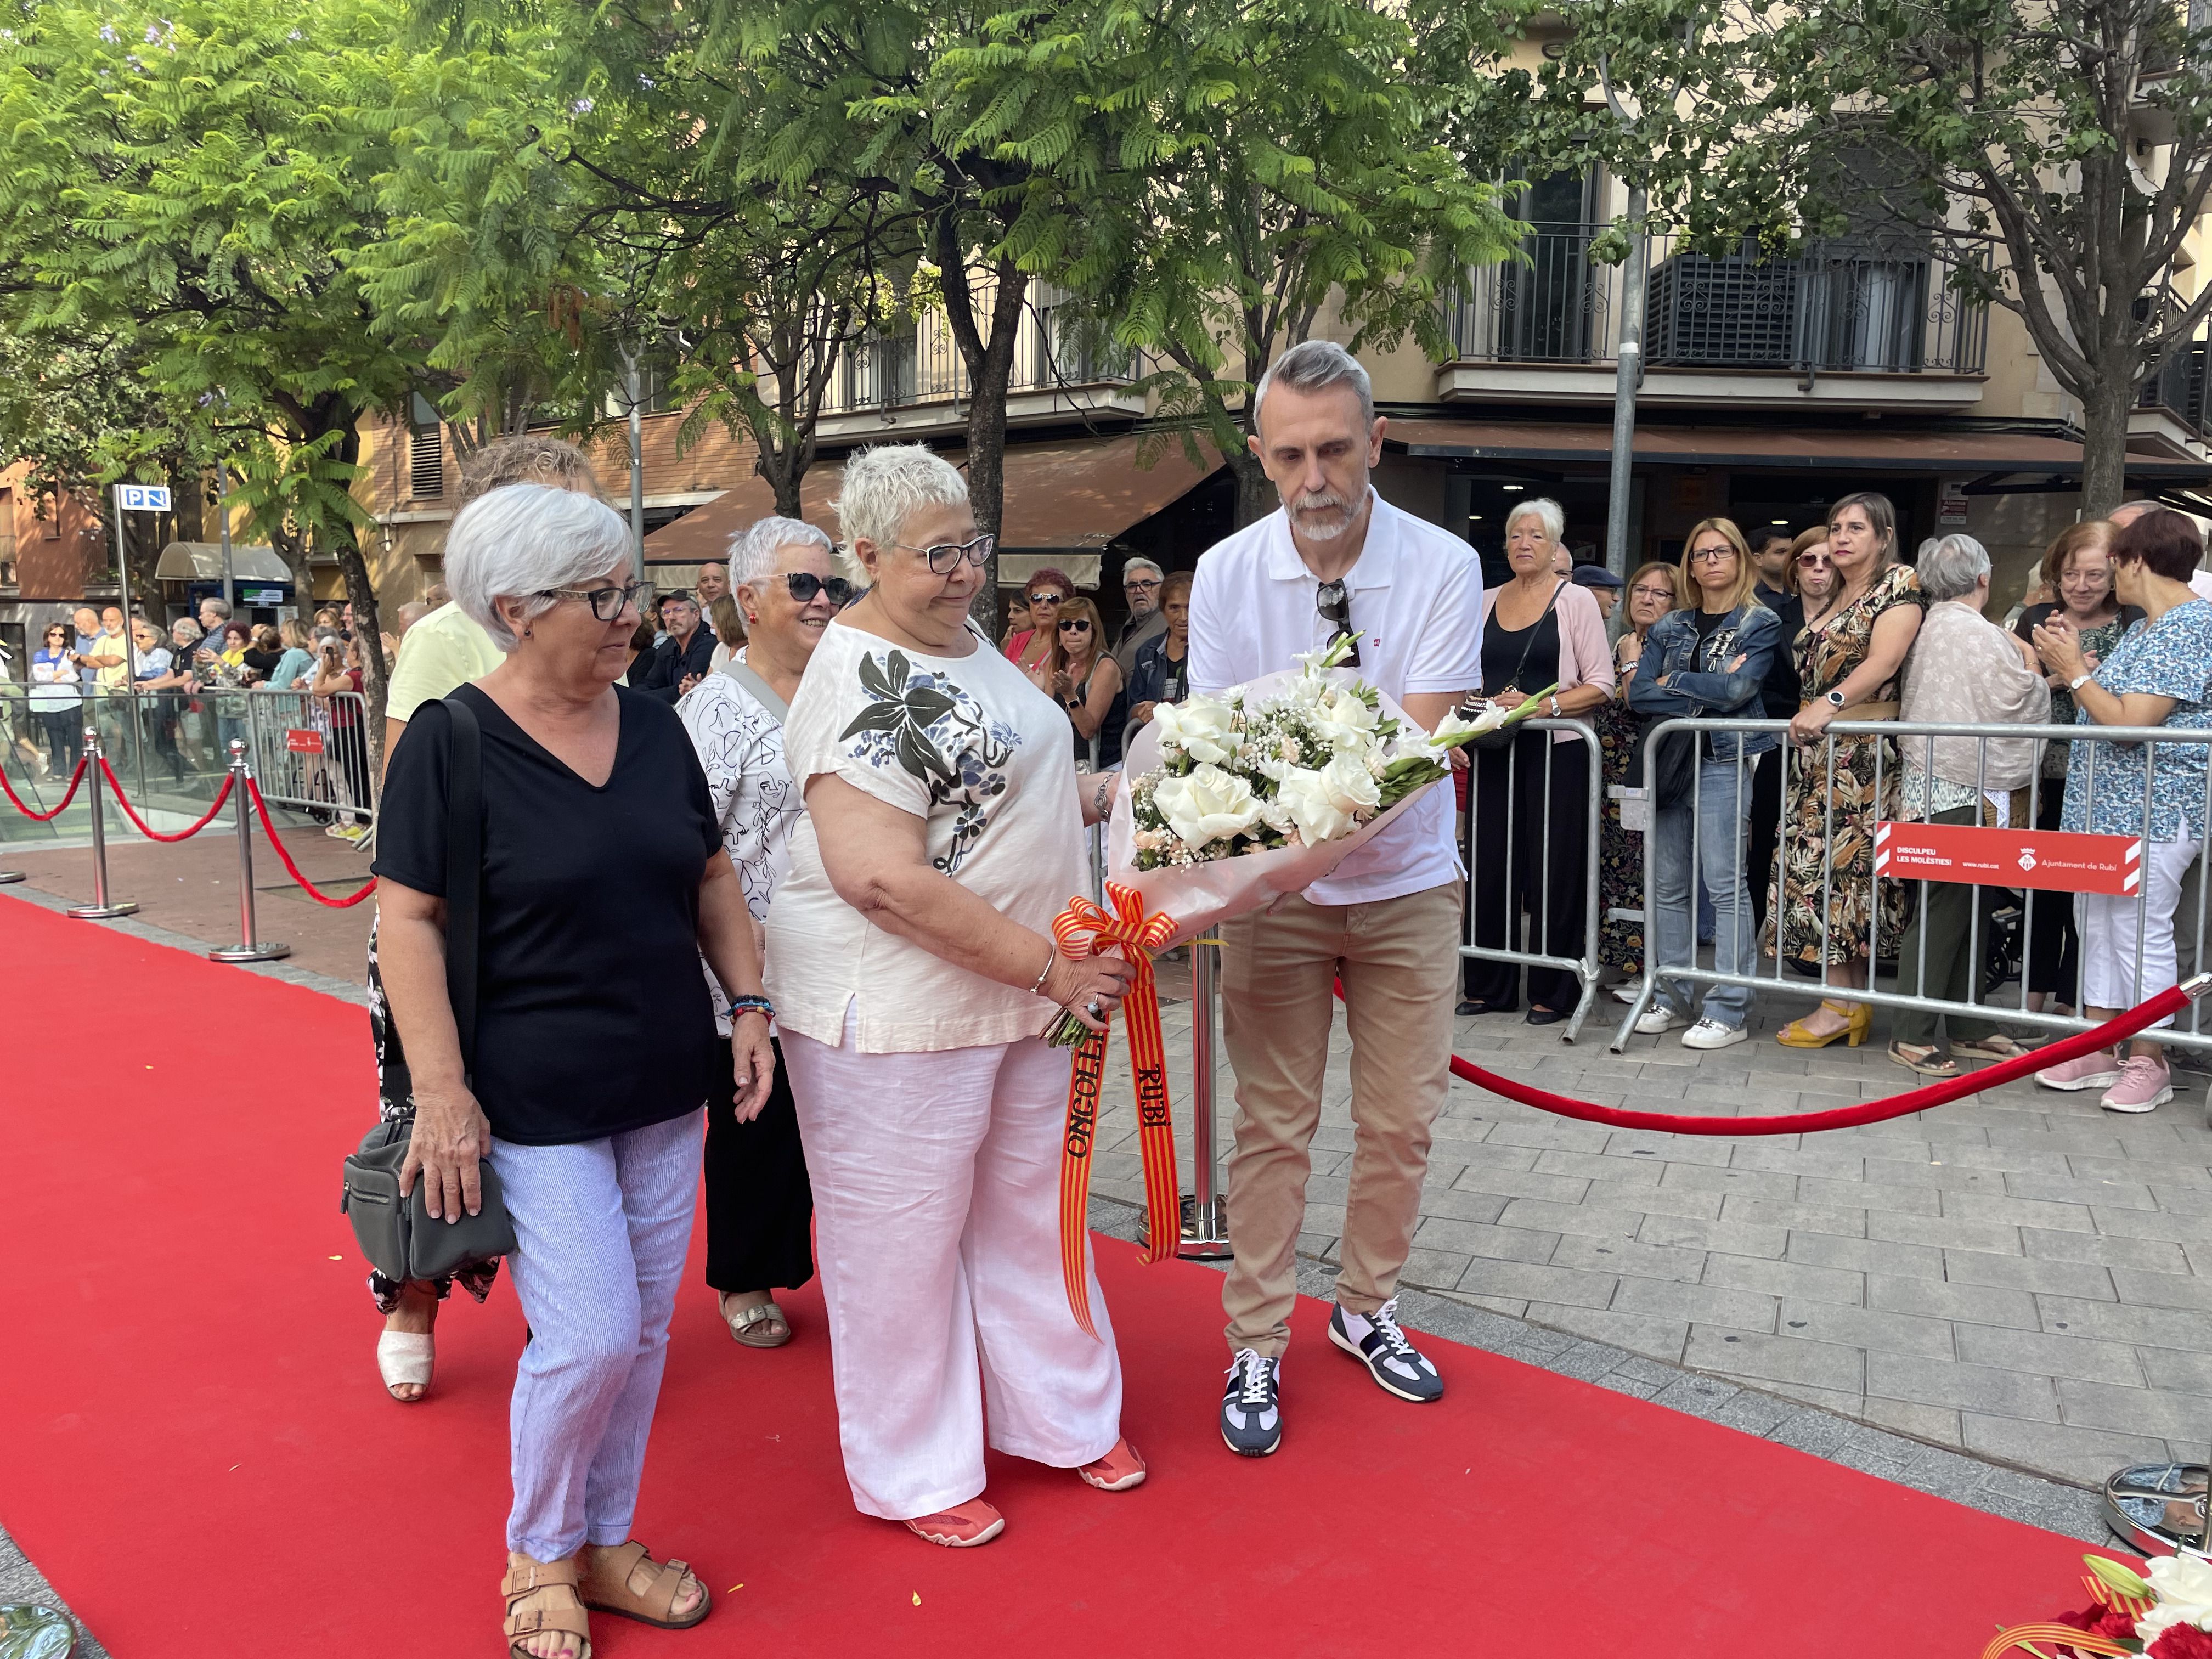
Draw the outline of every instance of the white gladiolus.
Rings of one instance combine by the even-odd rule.
[[[1218,765],[1230,759],[1236,747],[1231,728],[1232,711],[1228,704],[1197,695],[1179,704],[1161,704],[1154,714],[1163,750],[1178,750],[1201,764]]]
[[[1162,779],[1153,793],[1153,804],[1176,836],[1188,847],[1196,850],[1217,840],[1225,840],[1248,830],[1261,818],[1261,805],[1247,781],[1215,765],[1205,763],[1184,776]]]
[[[1455,712],[1447,714],[1427,739],[1428,747],[1439,751],[1455,746],[1479,730],[1490,729],[1464,720]]]

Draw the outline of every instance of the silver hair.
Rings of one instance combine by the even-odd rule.
[[[204,631],[196,621],[188,617],[179,618],[170,625],[173,636],[181,631],[185,639],[188,641],[197,641],[204,638]]]
[[[836,545],[825,531],[795,519],[771,516],[762,519],[732,536],[728,548],[728,574],[732,588],[764,583],[773,575],[777,557],[782,548],[789,545],[816,546],[835,554]]]
[[[1553,499],[1542,497],[1530,497],[1516,503],[1506,514],[1504,527],[1504,532],[1510,536],[1515,525],[1521,518],[1533,514],[1539,519],[1549,540],[1557,544],[1563,536],[1565,520],[1563,508]]]
[[[219,598],[210,597],[201,601],[200,609],[213,611],[218,617],[228,620],[233,616],[231,605]]]
[[[876,446],[861,451],[845,467],[839,498],[834,503],[844,537],[839,556],[849,579],[865,585],[872,579],[853,550],[854,543],[865,538],[879,550],[887,550],[899,538],[904,521],[919,509],[965,506],[969,500],[967,483],[957,469],[921,444]]]
[[[1253,404],[1255,422],[1268,390],[1278,383],[1301,392],[1317,392],[1332,386],[1349,384],[1358,394],[1362,428],[1370,427],[1375,415],[1370,377],[1355,356],[1340,345],[1328,340],[1309,340],[1291,348],[1276,359],[1263,375],[1255,392]]]
[[[1985,547],[1975,538],[1962,532],[1943,535],[1917,556],[1917,574],[1921,586],[1930,599],[1937,602],[1963,599],[1972,593],[1992,564]]]
[[[1164,580],[1166,573],[1159,564],[1147,557],[1139,556],[1126,559],[1121,567],[1121,576],[1125,584],[1133,573],[1143,570],[1148,570]]]
[[[620,514],[593,496],[539,484],[520,483],[501,486],[472,501],[454,520],[447,538],[444,576],[463,612],[487,630],[501,651],[514,651],[517,638],[497,609],[497,601],[520,599],[526,622],[550,610],[556,601],[541,597],[542,592],[604,575],[629,559],[631,550],[629,527]]]

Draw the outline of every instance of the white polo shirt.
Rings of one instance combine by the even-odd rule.
[[[1346,579],[1351,622],[1359,634],[1360,676],[1396,700],[1410,695],[1470,692],[1480,687],[1483,591],[1477,554],[1464,540],[1375,496],[1362,554]],[[1318,580],[1297,552],[1281,509],[1212,547],[1198,562],[1190,606],[1189,682],[1194,691],[1213,696],[1262,675],[1297,668],[1296,656],[1324,644],[1331,629],[1318,612]],[[1423,891],[1464,876],[1454,832],[1453,792],[1439,784],[1306,893],[1310,902],[1328,906],[1371,902]]]

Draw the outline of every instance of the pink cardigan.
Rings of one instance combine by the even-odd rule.
[[[1557,620],[1559,641],[1559,690],[1563,692],[1580,685],[1601,688],[1610,696],[1615,686],[1615,672],[1603,617],[1589,591],[1569,581],[1559,595],[1553,613]],[[1501,590],[1493,588],[1484,596],[1484,621],[1486,628]],[[1553,742],[1580,741],[1570,732],[1554,732]]]

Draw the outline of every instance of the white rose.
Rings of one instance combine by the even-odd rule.
[[[1380,804],[1380,786],[1360,756],[1341,753],[1320,772],[1323,785],[1328,789],[1331,803],[1340,811],[1360,817],[1369,815]]]
[[[1354,824],[1351,811],[1338,806],[1322,772],[1307,769],[1292,769],[1279,785],[1277,804],[1286,808],[1302,841],[1310,847],[1348,835]]]
[[[1313,722],[1316,731],[1329,741],[1340,754],[1348,751],[1364,751],[1373,744],[1379,717],[1376,712],[1346,688],[1334,687],[1315,712]]]
[[[1246,781],[1211,764],[1201,764],[1188,775],[1164,780],[1155,790],[1153,803],[1175,834],[1188,847],[1195,850],[1218,840],[1226,840],[1251,828],[1261,817],[1261,805]]]
[[[1231,731],[1232,712],[1225,703],[1195,695],[1181,703],[1157,708],[1154,718],[1162,747],[1176,749],[1200,763],[1217,764],[1230,758],[1234,744]]]
[[[2169,1628],[2183,1624],[2201,1629],[2212,1628],[2212,1565],[2191,1556],[2159,1558],[2150,1562],[2145,1574],[2158,1598],[2156,1606],[2136,1625],[2136,1635],[2148,1644]]]

